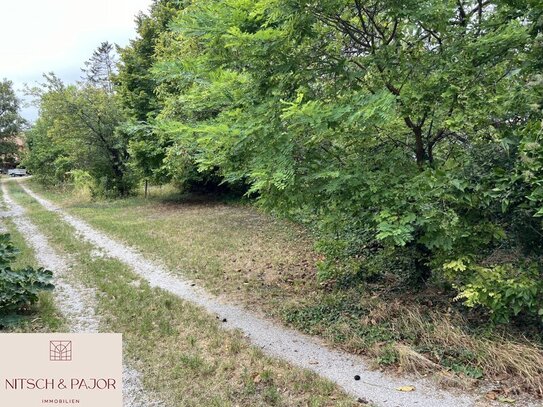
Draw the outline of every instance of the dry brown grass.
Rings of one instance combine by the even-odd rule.
[[[429,359],[420,353],[415,351],[410,347],[402,344],[398,344],[394,346],[399,358],[399,364],[402,371],[413,372],[419,375],[425,375],[442,371],[443,367]]]
[[[97,227],[139,248],[147,255],[163,261],[169,268],[195,280],[214,293],[244,304],[252,309],[279,319],[290,313],[303,311],[298,322],[288,321],[298,328],[323,337],[335,345],[356,353],[364,353],[378,359],[383,357],[383,352],[394,352],[398,359],[391,367],[402,371],[434,376],[444,386],[471,387],[476,381],[468,376],[482,372],[485,379],[500,382],[512,391],[543,395],[543,353],[540,345],[517,336],[497,334],[493,337],[473,333],[459,314],[435,302],[443,298],[442,293],[429,294],[423,302],[387,293],[381,296],[358,288],[352,293],[325,290],[317,283],[315,265],[317,256],[312,249],[312,241],[303,230],[290,223],[277,220],[249,207],[197,200],[182,202],[165,202],[159,199],[144,200],[139,198],[121,201],[90,203],[48,193],[48,197],[64,203],[69,211],[84,218]],[[348,304],[335,300],[346,295]]]
[[[424,318],[417,309],[406,309],[401,319],[401,330],[414,332],[417,336],[417,344],[419,348],[433,349],[437,348],[449,353],[468,352],[471,356],[470,360],[462,362],[483,371],[486,379],[504,383],[512,393],[526,392],[543,396],[543,350],[539,344],[517,338],[513,339],[497,335],[490,339],[468,334],[465,329],[452,321],[451,317],[445,315],[431,314]],[[417,372],[438,371],[443,370],[440,365],[404,346],[400,345],[399,349],[408,370]]]

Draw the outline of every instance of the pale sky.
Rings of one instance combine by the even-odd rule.
[[[100,43],[106,41],[124,46],[131,39],[136,37],[134,18],[139,11],[147,11],[153,0],[0,0],[0,79],[6,78],[12,80],[16,89],[21,96],[24,83],[31,85],[42,80],[42,73],[54,71],[65,82],[74,82],[80,78],[81,69]],[[25,118],[33,121],[38,113],[32,108],[25,108],[22,112]]]

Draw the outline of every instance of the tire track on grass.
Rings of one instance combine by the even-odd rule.
[[[474,397],[461,395],[438,389],[428,380],[415,378],[405,379],[394,378],[377,371],[372,371],[362,358],[343,352],[327,348],[318,340],[260,318],[240,307],[220,302],[187,280],[173,276],[162,266],[145,258],[136,250],[98,231],[85,222],[65,212],[24,185],[20,186],[46,209],[57,213],[62,219],[73,227],[83,239],[91,243],[111,257],[124,263],[153,286],[162,289],[201,306],[210,312],[218,315],[227,329],[240,329],[252,343],[258,346],[269,354],[311,371],[336,383],[353,396],[370,401],[382,407],[454,407],[475,406]],[[406,384],[414,385],[417,389],[413,392],[400,392],[395,389]],[[355,380],[354,375],[359,375],[361,380]]]
[[[11,219],[25,240],[26,244],[34,250],[36,259],[40,266],[53,271],[55,288],[54,293],[55,301],[61,312],[68,320],[71,332],[76,333],[99,333],[99,319],[95,312],[96,303],[95,299],[96,291],[70,280],[69,273],[74,264],[70,259],[59,255],[53,247],[49,244],[48,239],[25,215],[24,207],[16,203],[11,197],[3,181],[1,187],[4,202],[9,210],[3,214]],[[139,372],[123,363],[123,406],[128,407],[139,407],[162,406],[161,402],[153,402],[143,389]]]

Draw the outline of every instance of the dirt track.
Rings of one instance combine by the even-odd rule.
[[[26,192],[48,210],[58,213],[62,219],[76,229],[80,237],[91,243],[105,255],[125,263],[136,273],[147,280],[153,286],[158,287],[201,306],[210,312],[218,315],[221,320],[226,320],[223,326],[227,329],[241,329],[249,340],[269,354],[288,361],[293,364],[313,371],[322,376],[335,382],[352,395],[372,402],[380,406],[399,406],[452,407],[473,406],[477,403],[472,397],[439,390],[431,383],[425,380],[413,378],[407,379],[398,379],[370,369],[362,358],[328,348],[318,341],[314,339],[257,317],[253,314],[239,307],[222,303],[195,286],[192,282],[174,277],[161,265],[147,259],[134,249],[105,235],[79,219],[66,213],[56,206],[33,192],[25,186],[21,185]],[[416,392],[400,392],[395,389],[408,384],[416,386]],[[361,380],[355,380],[354,375],[359,375]]]
[[[73,264],[70,258],[60,255],[49,243],[47,237],[26,217],[24,208],[15,202],[10,196],[4,183],[2,183],[2,190],[4,202],[10,210],[8,214],[12,219],[16,227],[23,236],[28,246],[34,250],[36,259],[40,266],[50,270],[54,270],[55,283],[55,301],[62,314],[67,318],[71,332],[76,333],[90,333],[99,332],[99,319],[95,312],[95,291],[80,284],[70,276],[70,270]],[[127,364],[123,365],[123,407],[139,407],[164,406],[162,402],[152,401],[152,397],[145,393],[141,384],[140,373]]]

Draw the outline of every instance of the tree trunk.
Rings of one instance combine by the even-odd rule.
[[[422,129],[418,127],[414,127],[413,130],[415,137],[415,151],[417,164],[421,169],[424,165],[424,163],[426,159],[426,154],[423,141]]]
[[[432,275],[432,270],[428,263],[430,261],[432,254],[430,250],[423,244],[419,243],[414,243],[415,255],[415,271],[416,273],[414,281],[417,287],[421,287],[425,285]]]

